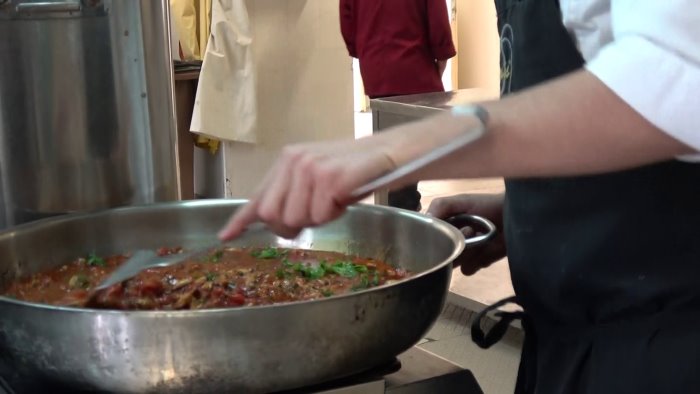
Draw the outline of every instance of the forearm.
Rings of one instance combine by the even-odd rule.
[[[672,138],[648,122],[587,71],[581,71],[498,101],[483,104],[490,114],[488,132],[482,139],[427,167],[404,181],[473,177],[542,177],[592,174],[625,169],[674,158],[676,156],[694,152],[691,148]],[[399,165],[434,146],[442,144],[459,134],[474,120],[469,118],[458,118],[447,113],[406,127],[393,136],[387,133],[383,136],[390,156]]]

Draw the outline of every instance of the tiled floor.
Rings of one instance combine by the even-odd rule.
[[[502,340],[489,349],[484,350],[476,346],[471,340],[469,327],[476,313],[448,303],[441,316],[419,347],[434,353],[459,365],[470,370],[474,375],[485,394],[509,394],[513,393],[521,351],[523,336],[519,329],[511,328]]]

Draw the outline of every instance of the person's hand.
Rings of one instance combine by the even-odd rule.
[[[273,231],[282,237],[293,238],[304,228],[324,224],[337,218],[344,213],[347,206],[360,200],[365,196],[353,197],[352,192],[357,188],[389,171],[449,142],[482,123],[476,116],[454,116],[448,112],[421,120],[404,124],[358,140],[310,143],[285,147],[277,161],[266,175],[249,203],[237,211],[219,234],[220,239],[226,241],[239,236],[251,223],[262,221]],[[452,162],[461,152],[455,152],[418,171],[404,176],[386,187],[391,190],[418,181],[421,177],[442,176],[453,166]],[[429,131],[430,138],[424,138]],[[421,144],[415,142],[422,138]]]
[[[346,207],[362,198],[354,198],[350,196],[354,189],[396,167],[392,159],[386,152],[386,148],[374,138],[354,141],[328,142],[303,144],[286,147],[277,161],[263,180],[250,202],[236,212],[219,234],[220,239],[229,240],[238,236],[251,224],[258,221],[266,223],[271,230],[282,237],[293,238],[304,228],[324,224],[337,218],[345,212]]]
[[[482,245],[473,246],[466,249],[455,261],[455,265],[459,265],[463,274],[470,275],[506,256],[506,247],[502,229],[503,225],[503,194],[463,194],[444,198],[435,199],[428,209],[427,214],[444,220],[456,215],[465,213],[481,216],[492,221],[498,227],[498,232],[494,238]],[[459,230],[467,237],[475,236],[477,230],[470,227],[464,227]]]

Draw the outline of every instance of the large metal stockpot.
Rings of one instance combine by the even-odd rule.
[[[415,273],[410,279],[368,290],[319,300],[260,307],[190,311],[113,311],[52,307],[0,297],[0,360],[15,371],[5,379],[36,383],[34,390],[61,385],[75,388],[137,393],[150,392],[168,393],[187,392],[221,393],[268,392],[313,384],[375,367],[414,345],[437,319],[448,291],[452,262],[466,244],[460,231],[445,222],[422,215],[387,207],[360,205],[351,207],[341,219],[319,228],[307,229],[296,240],[285,240],[265,231],[251,231],[232,245],[294,247],[336,251],[385,259]],[[0,283],[56,265],[92,251],[103,254],[170,245],[194,246],[214,239],[217,230],[244,201],[216,200],[166,203],[63,216],[26,224],[0,235]]]
[[[176,200],[180,198],[176,149],[176,122],[173,89],[173,68],[169,41],[170,37],[168,0],[0,0],[0,228],[68,212],[81,212],[118,206]]]

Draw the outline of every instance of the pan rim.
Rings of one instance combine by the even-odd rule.
[[[457,228],[442,220],[425,214],[393,207],[362,203],[358,203],[349,206],[346,213],[356,210],[366,210],[400,215],[432,225],[454,242],[455,247],[449,256],[433,266],[414,275],[396,282],[358,291],[317,299],[296,301],[265,305],[246,306],[231,308],[215,308],[195,310],[118,310],[60,306],[24,301],[0,295],[0,304],[8,304],[16,306],[49,311],[56,313],[87,313],[118,317],[123,316],[153,317],[166,318],[172,317],[181,318],[192,316],[200,316],[225,315],[256,311],[264,311],[272,308],[277,309],[300,307],[311,303],[318,304],[346,298],[359,297],[376,293],[418,280],[443,269],[460,255],[465,247],[464,236]],[[19,233],[49,225],[59,225],[63,223],[117,213],[126,213],[157,209],[166,209],[183,206],[189,207],[206,206],[227,206],[236,207],[247,203],[248,199],[200,199],[194,200],[171,201],[120,207],[76,213],[70,213],[60,216],[46,218],[16,226],[0,232],[0,242],[8,238],[13,238]]]

